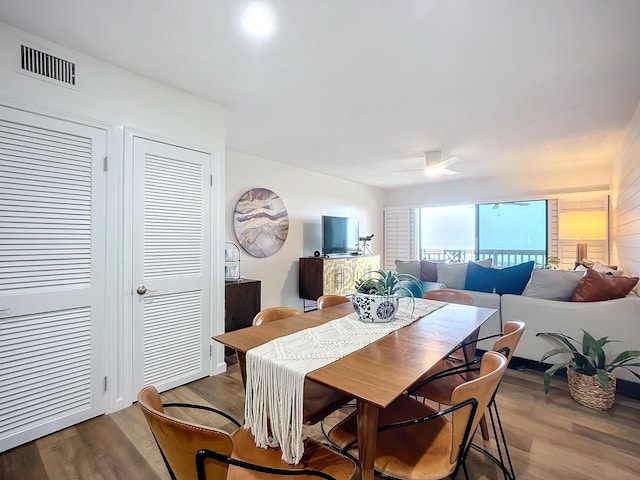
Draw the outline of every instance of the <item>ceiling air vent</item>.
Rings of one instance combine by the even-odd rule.
[[[25,45],[21,45],[21,68],[24,72],[28,72],[37,76],[56,81],[66,85],[72,86],[76,86],[76,67],[75,63],[69,61],[44,52]]]

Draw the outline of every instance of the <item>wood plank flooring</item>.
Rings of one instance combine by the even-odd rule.
[[[640,401],[624,397],[618,393],[614,407],[606,413],[592,410],[575,403],[569,396],[565,378],[554,379],[550,394],[545,396],[542,390],[542,373],[535,371],[521,371],[509,369],[498,392],[498,403],[518,480],[597,479],[637,480],[640,476]],[[138,406],[134,405],[124,410],[93,419],[0,454],[0,480],[114,479],[170,479]],[[216,405],[239,419],[243,417],[243,390],[237,365],[232,365],[227,373],[203,379],[164,393],[163,400]],[[472,451],[468,463],[471,478],[481,480],[503,478],[499,470],[478,452]],[[188,411],[194,422],[209,423],[206,412]],[[319,426],[306,429],[307,435],[323,440]],[[326,421],[330,424],[338,420],[345,412],[338,412]],[[475,441],[484,444],[479,434]],[[215,425],[226,429],[230,425]],[[457,478],[465,478],[461,472]]]

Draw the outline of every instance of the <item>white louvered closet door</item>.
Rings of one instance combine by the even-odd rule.
[[[133,136],[134,184],[133,227],[133,312],[134,332],[134,388],[136,392],[145,385],[153,384],[161,391],[207,376],[210,340],[211,282],[210,254],[211,202],[211,154]]]
[[[105,412],[103,385],[105,366],[101,341],[103,337],[105,293],[105,197],[106,175],[103,171],[103,159],[106,154],[106,134],[104,130],[0,106],[0,452]]]

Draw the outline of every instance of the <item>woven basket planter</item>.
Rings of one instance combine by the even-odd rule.
[[[585,375],[574,371],[568,368],[567,375],[569,390],[570,394],[575,401],[587,407],[598,410],[606,410],[612,407],[615,399],[616,381],[616,376],[608,372],[609,382],[609,388],[606,392],[601,385],[597,375],[591,376]]]

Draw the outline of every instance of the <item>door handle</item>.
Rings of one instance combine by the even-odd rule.
[[[139,295],[143,295],[148,292],[155,292],[156,290],[149,289],[148,290],[146,286],[142,285],[136,289],[136,291]]]

